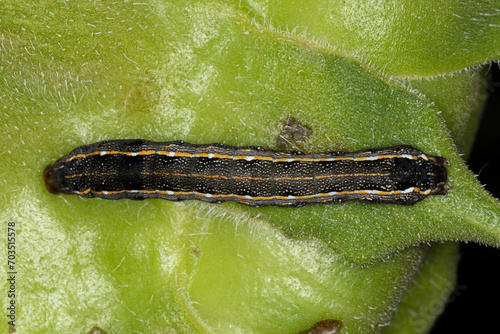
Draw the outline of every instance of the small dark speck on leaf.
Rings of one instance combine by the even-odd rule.
[[[198,248],[193,248],[195,249],[192,249],[190,253],[196,255],[194,256],[199,257],[201,252]]]

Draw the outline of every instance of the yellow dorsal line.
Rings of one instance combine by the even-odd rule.
[[[349,157],[331,157],[327,156],[315,158],[307,157],[293,156],[281,157],[275,158],[271,156],[255,155],[230,155],[226,154],[202,152],[193,154],[188,152],[178,151],[150,150],[134,151],[136,152],[126,151],[109,151],[103,150],[101,151],[96,151],[84,154],[83,153],[74,155],[68,158],[66,161],[98,155],[120,155],[135,156],[158,155],[164,155],[176,157],[189,157],[187,158],[210,157],[220,159],[247,160],[260,160],[276,162],[293,162],[297,161],[304,162],[340,161],[350,160],[353,161],[360,161],[399,158],[409,158],[416,160],[419,158],[426,160],[430,159],[436,161],[424,154],[415,155],[403,154],[371,155],[367,156]]]

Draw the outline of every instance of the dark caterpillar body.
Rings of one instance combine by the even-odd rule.
[[[226,201],[232,201],[254,206],[300,206],[325,203],[339,203],[352,200],[370,203],[384,203],[411,205],[430,195],[446,195],[450,187],[446,185],[448,161],[444,158],[428,155],[407,145],[365,150],[350,153],[334,152],[312,154],[290,151],[276,151],[259,147],[234,147],[220,144],[195,145],[180,141],[170,142],[139,140],[112,140],[79,147],[53,164],[46,167],[43,174],[47,189],[53,193],[75,194],[85,197],[100,197],[106,199],[118,199],[125,198],[139,200],[150,198],[160,198],[176,201],[192,199],[218,203]]]

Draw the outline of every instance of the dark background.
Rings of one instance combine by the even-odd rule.
[[[450,300],[446,307],[444,312],[438,319],[431,334],[446,333],[500,333],[500,327],[498,323],[500,319],[500,250],[495,248],[471,243],[463,244],[461,246],[461,258],[458,269],[457,278],[457,284]],[[488,89],[490,93],[472,152],[468,162],[469,167],[478,177],[480,181],[493,196],[500,198],[500,141],[500,71],[498,65],[494,63],[489,72]]]

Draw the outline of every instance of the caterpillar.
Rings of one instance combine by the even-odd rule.
[[[256,146],[236,147],[219,144],[196,145],[181,141],[157,142],[139,139],[127,140],[110,140],[78,147],[43,170],[43,176],[47,190],[52,193],[74,194],[84,197],[97,197],[114,200],[123,198],[137,200],[160,198],[173,201],[198,200],[214,203],[232,201],[251,206],[285,206],[298,207],[313,204],[331,204],[354,200],[366,203],[384,203],[404,205],[412,205],[430,195],[446,195],[451,187],[447,185],[447,168],[450,164],[445,158],[426,154],[408,145],[363,150],[355,152],[333,152],[306,154],[295,151],[278,151]]]

